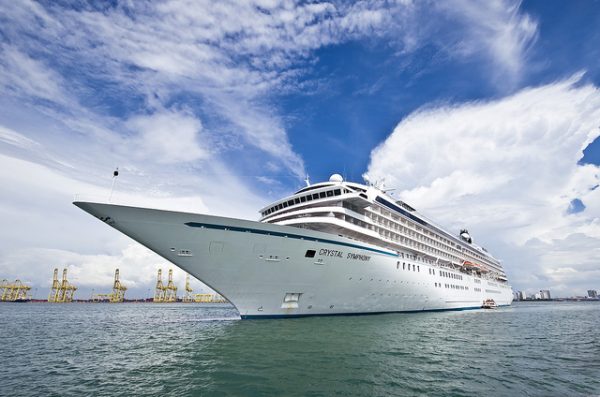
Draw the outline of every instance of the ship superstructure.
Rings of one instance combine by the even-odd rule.
[[[393,198],[377,186],[347,182],[339,175],[335,174],[326,182],[311,185],[262,209],[260,221],[255,221],[91,202],[74,202],[79,207],[149,248],[208,285],[236,306],[243,318],[397,312],[439,310],[458,310],[479,308],[486,299],[493,299],[500,307],[512,303],[512,292],[501,264],[483,248],[475,244],[466,229],[455,236],[425,217],[408,204]]]
[[[345,182],[339,174],[333,174],[329,181],[308,186],[300,190],[293,195],[280,200],[260,210],[262,222],[316,230],[350,238],[383,247],[413,256],[420,261],[462,271],[502,282],[507,282],[506,275],[499,261],[490,255],[484,248],[474,244],[466,229],[461,230],[457,237],[417,212],[412,206],[393,198],[376,186]]]

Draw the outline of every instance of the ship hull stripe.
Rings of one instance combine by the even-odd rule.
[[[482,309],[481,306],[472,306],[470,307],[446,308],[427,309],[419,310],[389,311],[373,312],[363,312],[355,313],[357,312],[341,313],[317,313],[313,314],[309,313],[295,314],[277,314],[255,315],[241,315],[241,319],[270,319],[293,318],[311,317],[332,316],[355,316],[372,315],[393,314],[404,313],[439,312],[456,311],[477,310]],[[507,307],[511,305],[498,305],[498,307]]]
[[[398,257],[398,253],[392,253],[356,244],[341,242],[333,240],[323,239],[301,235],[289,233],[278,232],[258,229],[242,227],[220,225],[195,222],[187,222],[184,224],[190,227],[211,229],[232,231],[236,232],[251,233],[265,235],[309,241],[338,245],[360,249],[394,257]]]

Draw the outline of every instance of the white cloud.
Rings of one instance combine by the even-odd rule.
[[[521,1],[493,0],[475,3],[468,0],[455,0],[453,1],[437,2],[436,6],[452,17],[463,21],[464,31],[461,32],[462,36],[452,49],[462,56],[475,56],[479,53],[487,54],[490,60],[488,66],[493,72],[493,77],[497,85],[512,88],[518,83],[522,76],[528,51],[537,38],[538,32],[538,24],[536,20],[520,10]]]
[[[63,116],[68,115],[73,126],[84,112],[73,97],[82,96],[88,99],[103,91],[90,92],[84,81],[90,78],[117,86],[115,94],[124,97],[133,94],[142,96],[151,108],[164,108],[182,93],[191,93],[203,99],[203,108],[230,122],[232,129],[246,144],[255,146],[266,153],[300,178],[305,174],[303,161],[291,146],[276,104],[270,100],[273,93],[298,89],[297,80],[310,66],[306,62],[316,49],[357,39],[383,38],[399,47],[405,55],[432,42],[451,53],[470,58],[485,52],[491,60],[488,69],[500,79],[518,81],[527,49],[536,36],[537,24],[520,10],[518,1],[502,1],[479,3],[457,1],[431,4],[405,1],[392,4],[368,1],[352,3],[334,2],[301,4],[293,1],[227,1],[215,3],[211,1],[134,2],[96,9],[89,7],[70,8],[55,4],[44,6],[25,0],[11,3],[2,10],[4,34],[15,44],[4,49],[5,66],[0,78],[7,90],[69,105]],[[47,56],[49,52],[57,54],[51,66],[34,58]],[[78,72],[67,78],[61,74],[74,69]],[[94,115],[85,114],[85,119],[94,119]],[[204,137],[217,133],[207,130]],[[442,25],[431,21],[449,22]]]
[[[372,151],[368,174],[374,180],[385,176],[387,185],[398,189],[402,198],[454,230],[467,225],[480,243],[500,247],[492,253],[507,260],[506,266],[515,286],[535,288],[525,281],[527,272],[546,276],[548,285],[559,286],[559,269],[567,264],[557,253],[560,246],[568,253],[568,266],[584,273],[584,265],[598,258],[596,250],[583,250],[575,244],[565,245],[566,241],[578,240],[582,236],[600,247],[600,200],[598,189],[591,190],[599,181],[600,168],[592,165],[580,166],[576,164],[583,155],[582,150],[599,135],[600,105],[600,91],[597,87],[580,83],[580,75],[568,80],[535,88],[525,89],[512,96],[494,101],[469,103],[419,110],[400,122],[388,139]],[[584,212],[568,214],[569,203],[577,197],[587,206]],[[574,288],[585,288],[584,282],[577,285],[561,286],[562,292],[575,293]],[[589,273],[588,283],[600,283],[594,273]],[[530,251],[522,262],[525,245]]]
[[[46,66],[43,62],[34,59],[23,53],[14,47],[4,44],[0,44],[0,88],[6,92],[11,92],[21,97],[29,97],[53,102],[57,102],[62,104],[66,102],[66,95],[62,87],[62,77]]]
[[[4,127],[0,125],[0,141],[24,149],[32,149],[36,147],[38,143],[15,131],[11,129]]]
[[[145,116],[136,116],[129,119],[125,124],[137,133],[131,144],[140,148],[143,156],[152,158],[162,163],[173,163],[194,161],[207,158],[209,154],[205,148],[200,146],[202,123],[192,115],[180,112],[168,112],[164,111]],[[203,143],[205,147],[211,145],[205,139]],[[136,149],[134,153],[139,153]]]

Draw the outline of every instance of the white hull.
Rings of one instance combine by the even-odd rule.
[[[76,205],[144,245],[200,280],[228,299],[238,310],[242,318],[288,316],[295,316],[474,309],[480,307],[485,299],[494,299],[499,306],[512,303],[511,287],[460,273],[461,280],[441,276],[441,271],[449,271],[433,265],[399,258],[396,253],[357,241],[320,232],[285,226],[220,217],[77,201]],[[315,257],[306,257],[308,249],[316,251]],[[410,270],[403,270],[403,262],[410,266]],[[284,302],[286,295],[294,299]],[[418,270],[413,271],[413,264]]]

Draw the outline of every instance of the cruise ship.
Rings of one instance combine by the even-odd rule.
[[[226,298],[236,307],[242,318],[288,317],[477,309],[490,298],[499,306],[510,305],[514,296],[500,261],[473,241],[467,230],[453,234],[426,218],[405,202],[393,198],[380,187],[346,181],[337,173],[326,182],[310,184],[295,193],[261,209],[259,222],[200,214],[151,209],[97,202],[75,201],[75,205],[145,246],[200,280]]]

